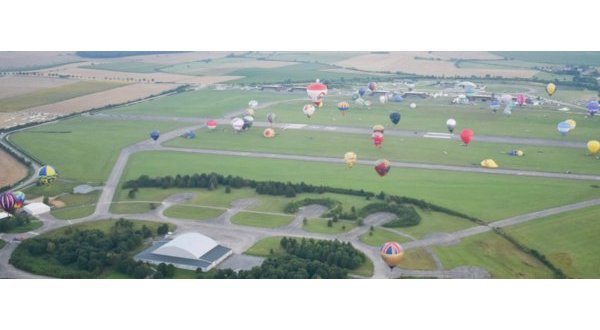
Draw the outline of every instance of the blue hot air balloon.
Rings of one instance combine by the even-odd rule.
[[[392,112],[389,116],[390,119],[394,125],[397,125],[399,122],[401,118],[401,116],[399,112]]]
[[[160,132],[158,130],[154,130],[150,133],[150,137],[155,141],[160,137]]]
[[[393,97],[393,101],[396,102],[401,102],[403,101],[403,97],[401,95],[397,94],[396,93]]]
[[[589,114],[591,115],[589,116],[594,116],[598,111],[600,107],[600,105],[598,101],[592,100],[594,101],[589,101],[586,106]]]
[[[362,87],[360,89],[359,87],[358,93],[360,97],[364,96],[365,92],[366,94],[366,89]]]
[[[567,135],[567,134],[571,129],[571,125],[565,121],[561,122],[557,125],[557,128],[560,134],[563,136]]]
[[[495,112],[499,109],[500,105],[500,102],[498,100],[494,99],[493,99],[490,104],[490,107],[493,112]]]

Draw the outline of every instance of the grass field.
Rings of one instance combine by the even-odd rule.
[[[87,194],[75,194],[71,193],[60,196],[58,199],[66,204],[65,207],[72,207],[77,206],[95,204],[98,199],[100,195],[100,191],[96,190],[91,192]]]
[[[500,56],[522,61],[544,63],[571,65],[579,65],[600,66],[600,52],[593,52],[589,51],[585,52],[581,51],[494,51],[493,53]]]
[[[387,136],[380,149],[374,147],[369,134],[346,134],[342,133],[276,129],[277,137],[265,140],[260,129],[254,129],[242,134],[236,134],[229,126],[225,131],[211,132],[207,130],[198,130],[196,139],[175,139],[163,144],[167,146],[225,150],[230,150],[335,157],[342,158],[345,151],[354,151],[360,159],[369,159],[374,161],[380,158],[385,158],[391,161],[417,162],[479,167],[480,160],[493,158],[502,169],[536,170],[540,171],[596,174],[600,173],[598,168],[599,162],[596,158],[589,155],[584,143],[580,149],[479,142],[473,142],[465,149],[461,141],[440,139],[410,138]],[[526,157],[514,157],[506,154],[512,149],[521,149],[526,153]]]
[[[164,211],[164,215],[170,217],[184,219],[202,220],[214,218],[222,214],[225,210],[214,209],[212,208],[197,207],[178,205],[170,207]]]
[[[308,219],[306,225],[302,226],[304,230],[310,232],[326,234],[332,235],[347,232],[355,228],[357,224],[353,221],[349,221],[341,220],[337,222],[332,222],[332,226],[330,227],[327,226],[327,220],[321,219]]]
[[[245,212],[242,211],[236,214],[231,218],[231,222],[235,224],[247,226],[267,228],[274,228],[284,226],[289,224],[293,218],[293,216],[276,215]]]
[[[406,227],[400,228],[401,231],[418,239],[421,239],[428,234],[432,233],[443,232],[449,233],[475,226],[474,224],[468,220],[448,215],[443,213],[430,211],[424,211],[417,208],[417,213],[421,214],[422,220],[417,226]]]
[[[600,207],[596,206],[544,218],[507,228],[506,231],[530,248],[536,249],[545,256],[568,276],[574,278],[598,278],[600,274],[600,246],[597,241],[600,236]]]
[[[508,241],[494,233],[489,232],[482,234],[470,237],[464,239],[457,245],[445,247],[433,247],[434,252],[437,254],[446,269],[452,269],[459,266],[476,266],[481,267],[490,272],[493,278],[551,278],[552,274],[550,270],[534,258],[522,252],[516,248]]]
[[[87,206],[81,206],[69,207],[58,209],[54,209],[51,213],[55,218],[64,220],[68,220],[77,219],[91,215],[95,211],[96,205],[89,205]]]
[[[8,234],[19,233],[23,233],[27,232],[32,231],[41,227],[42,227],[43,223],[42,221],[37,220],[33,220],[28,224],[24,226],[16,227],[15,227],[11,229],[6,232]]]
[[[149,132],[156,128],[165,132],[185,125],[185,123],[151,122],[139,121],[107,120],[85,117],[75,117],[75,118],[40,126],[13,134],[10,138],[14,143],[44,163],[54,166],[58,171],[61,178],[96,184],[101,183],[106,179],[121,149],[130,144],[149,139]]]
[[[348,51],[336,52],[289,52],[257,52],[249,55],[246,57],[263,58],[268,60],[287,61],[316,62],[332,64],[346,59],[366,53],[367,52],[352,52]]]
[[[589,182],[581,181],[479,174],[396,168],[392,168],[386,177],[378,177],[371,166],[355,165],[351,170],[347,170],[342,162],[336,164],[238,157],[192,154],[172,152],[143,152],[132,155],[122,177],[122,182],[131,179],[136,179],[143,174],[154,176],[216,172],[226,175],[240,175],[246,178],[260,180],[289,181],[349,188],[407,196],[423,199],[488,221],[497,220],[542,209],[600,197],[600,189],[592,187]]]
[[[401,262],[398,266],[403,269],[431,270],[435,270],[436,268],[435,264],[430,254],[423,249],[414,249],[406,251],[403,258]]]
[[[95,69],[104,70],[125,72],[146,73],[150,73],[160,71],[160,69],[164,67],[164,65],[152,63],[135,61],[128,61],[124,62],[114,62],[106,63],[84,66],[81,68]]]
[[[125,85],[121,83],[89,81],[81,81],[66,85],[44,89],[28,93],[0,99],[0,112],[13,112],[33,107],[62,101],[80,96],[94,93],[118,87]]]
[[[381,246],[385,243],[391,241],[395,241],[399,243],[403,243],[411,240],[388,230],[377,227],[375,227],[372,233],[368,232],[360,236],[360,240],[366,244],[373,246]]]
[[[297,98],[302,98],[306,95],[298,95],[286,93],[247,91],[238,90],[232,91],[223,91],[203,89],[201,90],[182,93],[158,99],[151,102],[145,102],[109,111],[128,114],[163,115],[189,117],[221,117],[227,113],[234,111],[242,111],[248,107],[248,102],[253,99],[258,101],[259,105],[267,102],[276,101],[282,101]]]
[[[71,193],[74,187],[78,185],[77,183],[69,181],[64,180],[60,178],[51,184],[36,186],[38,185],[33,185],[29,187],[22,190],[25,193],[27,200],[35,199],[35,198],[44,196],[48,197],[52,197],[64,193]]]

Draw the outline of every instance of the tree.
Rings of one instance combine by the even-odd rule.
[[[43,203],[48,205],[49,204],[49,200],[48,196],[44,196],[43,201]]]
[[[136,195],[136,193],[135,189],[130,189],[128,193],[128,197],[131,199],[134,199]]]
[[[303,225],[307,225],[308,220],[305,216],[303,219]]]
[[[157,229],[157,234],[160,235],[164,235],[168,233],[169,229],[167,224],[161,224]]]
[[[231,189],[228,185],[225,190],[226,195],[227,194],[231,193]]]
[[[330,218],[327,222],[327,227],[332,227],[333,223],[333,222]]]

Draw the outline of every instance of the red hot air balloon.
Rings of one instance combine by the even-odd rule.
[[[460,135],[461,139],[465,145],[466,146],[469,144],[472,139],[474,135],[474,134],[473,130],[469,129],[463,129]]]
[[[375,146],[375,147],[380,148],[382,143],[384,139],[384,137],[383,133],[378,132],[374,132],[372,135],[372,140]]]
[[[525,104],[526,99],[524,95],[523,94],[519,94],[517,97],[517,103],[519,106],[523,106],[523,104]]]
[[[375,164],[374,170],[382,177],[386,175],[389,171],[391,166],[390,165],[389,161],[384,159],[379,159]]]
[[[207,125],[208,129],[213,130],[217,127],[217,122],[214,120],[209,120],[207,123]]]
[[[314,104],[319,107],[321,106],[324,96],[327,95],[328,89],[326,84],[320,83],[318,80],[314,83],[312,83],[307,86],[306,90],[309,97]]]

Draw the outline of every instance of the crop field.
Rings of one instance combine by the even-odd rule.
[[[334,187],[343,187],[376,192],[383,191],[387,193],[423,199],[489,221],[497,220],[542,209],[600,197],[600,189],[593,187],[589,182],[568,180],[477,174],[411,169],[392,168],[386,177],[379,178],[371,166],[355,165],[351,170],[346,168],[341,159],[339,164],[266,159],[247,157],[236,157],[168,152],[141,152],[132,156],[123,174],[122,181],[136,179],[141,175],[157,176],[214,172],[226,175],[235,175],[258,180],[288,181],[309,183],[318,185],[325,184]]]
[[[3,150],[0,149],[0,168],[9,169],[11,171],[0,171],[0,187],[2,187],[13,184],[24,178],[27,174],[27,168],[14,158]]]
[[[293,62],[277,61],[261,61],[253,59],[234,57],[232,58],[225,58],[208,61],[201,61],[177,64],[172,66],[166,67],[160,70],[161,71],[180,74],[197,75],[226,75],[236,70],[245,68],[264,69],[269,69],[288,66],[297,64]]]
[[[36,77],[24,76],[0,76],[0,94],[0,99],[2,99],[46,89],[59,87],[67,85],[75,83],[72,79]]]
[[[348,51],[340,52],[328,52],[324,51],[322,52],[256,52],[246,56],[248,57],[261,58],[261,59],[281,61],[316,62],[330,64],[360,55],[368,53],[366,52],[352,52]]]
[[[495,51],[494,54],[504,57],[522,61],[553,64],[574,65],[579,65],[600,66],[600,52],[584,52],[554,51]]]
[[[126,72],[143,73],[150,73],[159,71],[165,66],[159,64],[144,62],[130,61],[132,62],[112,62],[82,66],[82,68],[87,68],[92,69],[114,71]]]
[[[43,89],[15,96],[0,99],[0,111],[5,112],[13,112],[42,105],[54,103],[77,97],[123,86],[125,84],[119,83],[89,81],[81,81],[61,86]]]
[[[42,51],[13,51],[9,52],[0,52],[0,72],[5,71],[13,71],[32,70],[56,66],[74,62],[82,61],[83,59],[73,53],[75,52]]]
[[[569,277],[578,278],[598,278],[600,274],[600,246],[597,241],[600,234],[600,207],[592,207],[540,219],[535,221],[507,228],[506,231],[531,248],[535,249],[543,254]]]

